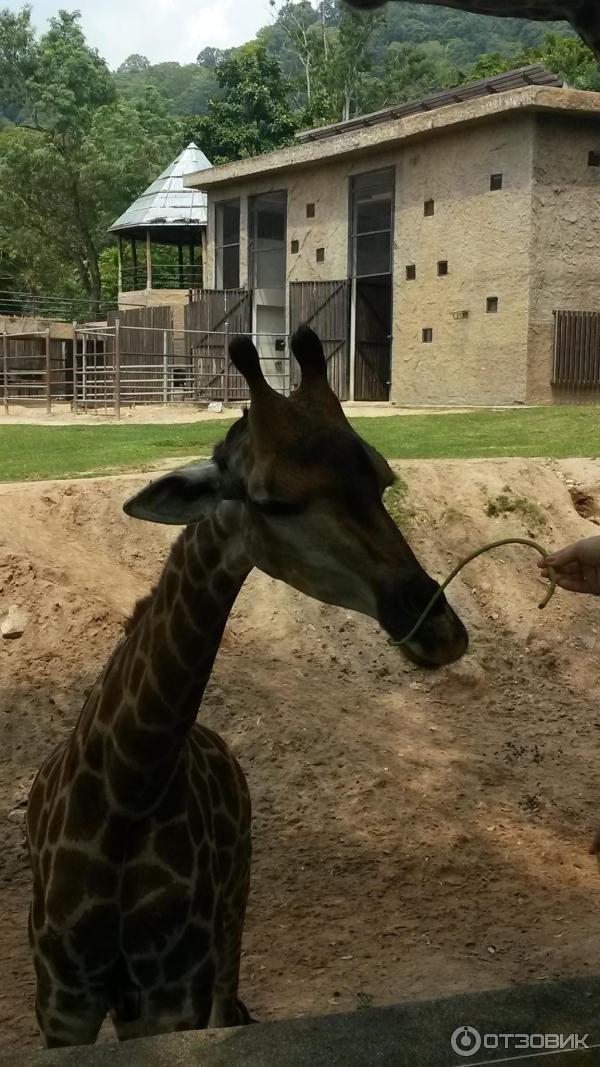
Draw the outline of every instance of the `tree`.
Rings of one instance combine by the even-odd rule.
[[[424,96],[436,90],[456,85],[461,79],[459,71],[449,62],[444,49],[438,44],[430,43],[426,45],[396,44],[388,49],[382,87],[383,91],[378,106],[384,106],[402,102]]]
[[[199,66],[213,69],[221,64],[228,56],[231,50],[224,50],[216,47],[208,46],[199,53],[196,61]]]
[[[207,115],[182,125],[185,137],[197,140],[214,163],[226,162],[272,150],[290,142],[297,127],[296,118],[290,107],[291,84],[283,77],[279,64],[268,54],[264,45],[251,43],[242,47],[217,67],[215,72],[218,85],[225,95],[223,100],[211,100]]]
[[[119,66],[118,73],[125,75],[147,71],[150,67],[150,63],[147,57],[139,54],[132,54]]]
[[[0,116],[11,121],[15,121],[22,116],[25,103],[25,86],[34,69],[34,32],[31,22],[31,9],[25,6],[20,12],[14,13],[7,9],[0,11]]]
[[[143,97],[137,106],[116,100],[114,81],[106,64],[85,41],[77,16],[62,12],[51,22],[49,31],[23,55],[24,85],[24,121],[4,132],[0,141],[0,229],[11,238],[12,244],[32,263],[25,273],[27,285],[49,289],[55,276],[60,275],[65,292],[77,288],[95,304],[101,297],[102,282],[99,265],[99,251],[107,240],[106,228],[170,157],[176,134],[157,95]],[[35,249],[48,249],[53,260],[50,271],[43,255],[33,253]]]
[[[494,53],[481,56],[470,72],[473,78],[484,78],[496,75],[519,66],[535,63],[539,63],[563,78],[573,86],[580,89],[600,90],[600,67],[593,53],[579,38],[561,36],[551,32],[544,37],[541,44],[509,58]]]

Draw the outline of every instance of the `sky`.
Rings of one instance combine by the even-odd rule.
[[[43,30],[48,20],[61,8],[80,11],[84,30],[89,44],[96,48],[114,69],[131,53],[145,54],[152,63],[170,60],[183,63],[195,61],[199,52],[206,46],[226,47],[238,45],[253,37],[258,28],[270,21],[271,15],[268,0],[71,0],[31,0],[34,24]],[[2,0],[1,6],[17,11],[23,6],[24,0]]]

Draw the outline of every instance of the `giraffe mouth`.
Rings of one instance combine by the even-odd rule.
[[[423,668],[436,669],[455,662],[464,656],[468,649],[469,639],[467,630],[452,608],[446,603],[441,614],[432,616],[424,621],[410,641],[405,640],[413,625],[413,622],[403,624],[401,633],[398,625],[386,625],[384,621],[380,621],[402,654],[410,661]]]

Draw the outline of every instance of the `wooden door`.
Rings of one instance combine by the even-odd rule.
[[[349,303],[350,283],[346,280],[325,282],[290,282],[290,333],[294,332],[300,325],[307,324],[318,334],[323,344],[327,361],[329,381],[340,400],[347,400],[349,396]],[[290,373],[292,389],[299,383],[299,369],[293,360]]]

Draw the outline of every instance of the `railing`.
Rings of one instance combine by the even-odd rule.
[[[0,333],[0,397],[7,415],[13,405],[41,406],[49,413],[58,405],[69,404],[73,411],[111,412],[118,418],[126,406],[189,404],[202,407],[214,403],[239,405],[249,398],[245,381],[233,365],[228,354],[230,335],[228,324],[220,331],[177,330],[125,325],[118,318],[113,326],[74,327],[72,341],[53,341],[48,331],[23,337]],[[275,389],[287,395],[290,388],[289,345],[286,336],[263,333],[255,337],[265,375]]]
[[[115,307],[115,302],[108,299],[100,301],[84,298],[65,298],[44,294],[38,294],[8,290],[0,290],[0,314],[10,316],[42,318],[71,323],[74,321],[99,320],[105,319],[107,312]]]
[[[147,288],[158,289],[187,289],[202,288],[202,264],[161,265],[153,264],[150,285],[145,265],[140,264],[137,268],[133,267],[123,268],[121,279],[121,291],[126,292],[140,291]]]

